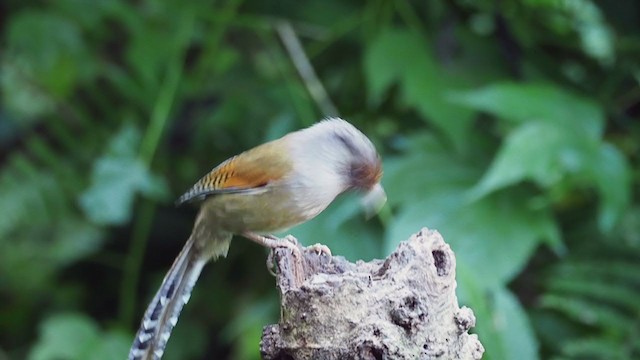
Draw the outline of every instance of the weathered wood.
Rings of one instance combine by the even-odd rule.
[[[303,262],[297,261],[288,249],[275,250],[274,259],[278,269],[277,282],[281,298],[281,321],[277,324],[264,327],[261,345],[261,354],[264,360],[400,359],[481,359],[484,349],[477,336],[468,334],[468,330],[475,325],[475,317],[471,309],[457,306],[454,254],[438,232],[424,229],[398,247],[387,259],[352,263],[339,256],[331,257],[308,248],[303,250]],[[305,280],[298,284],[300,278]]]

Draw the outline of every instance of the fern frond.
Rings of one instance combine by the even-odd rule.
[[[578,296],[561,295],[553,293],[543,295],[540,300],[541,306],[548,309],[552,309],[557,311],[572,319],[585,325],[617,329],[621,332],[625,332],[628,327],[628,316],[624,313],[607,305]]]
[[[558,293],[588,298],[618,307],[631,313],[640,314],[640,303],[638,300],[638,290],[630,287],[625,282],[613,282],[603,278],[597,278],[593,275],[591,279],[578,277],[568,278],[554,278],[548,281],[547,286],[551,292]]]

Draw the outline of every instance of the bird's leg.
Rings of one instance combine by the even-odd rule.
[[[302,254],[295,238],[289,235],[283,239],[278,238],[272,235],[263,235],[252,232],[246,232],[241,234],[248,239],[266,247],[273,249],[284,247],[285,248],[289,248],[292,252],[294,260],[295,275],[294,275],[299,286],[302,282],[304,278],[300,275],[303,273],[303,267]],[[271,274],[275,276],[269,265],[272,263],[271,253],[267,260],[267,266]]]
[[[294,256],[300,256],[300,250],[297,244],[297,241],[292,236],[288,236],[283,239],[278,238],[272,235],[263,235],[252,232],[246,232],[241,235],[248,239],[253,241],[263,246],[273,249],[282,247],[289,248],[294,254]]]

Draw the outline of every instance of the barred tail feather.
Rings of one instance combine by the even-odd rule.
[[[173,328],[177,323],[180,312],[189,299],[193,288],[204,266],[210,258],[197,251],[194,245],[194,239],[192,236],[187,242],[169,270],[156,294],[146,310],[128,356],[128,360],[160,360]]]

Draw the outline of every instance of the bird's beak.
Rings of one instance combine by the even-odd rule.
[[[386,202],[387,198],[386,194],[383,188],[380,183],[378,183],[367,192],[363,198],[363,204],[367,218],[369,218],[378,213],[383,206]]]

